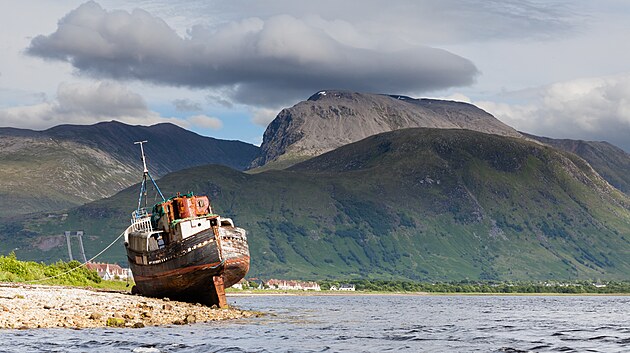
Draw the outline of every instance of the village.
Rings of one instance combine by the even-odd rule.
[[[278,279],[274,279],[264,280],[256,278],[244,279],[230,287],[237,290],[280,290],[303,291],[321,291],[322,289],[318,283],[313,281],[286,280]],[[101,279],[106,280],[116,280],[125,281],[134,279],[130,268],[123,268],[117,264],[87,262],[85,267],[96,272]],[[338,285],[333,285],[326,290],[335,291],[356,291],[355,284],[345,283],[341,283]]]

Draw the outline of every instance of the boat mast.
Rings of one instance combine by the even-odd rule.
[[[139,144],[141,149],[141,158],[143,165],[143,177],[140,192],[138,203],[137,211],[140,212],[143,197],[144,195],[144,208],[148,207],[147,206],[147,177],[149,178],[162,199],[162,201],[166,201],[155,181],[150,174],[147,167],[145,154],[144,153],[143,144],[149,142],[146,140],[141,141],[137,141],[133,144]]]

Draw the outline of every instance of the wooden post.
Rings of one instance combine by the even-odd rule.
[[[223,277],[221,276],[213,276],[214,292],[215,293],[212,293],[216,303],[221,308],[227,308],[228,306],[226,298]]]

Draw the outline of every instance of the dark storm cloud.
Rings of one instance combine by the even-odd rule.
[[[57,30],[49,35],[39,35],[32,40],[27,52],[32,55],[71,63],[80,73],[102,78],[133,79],[168,85],[198,88],[219,88],[232,93],[231,99],[239,103],[259,105],[271,105],[305,97],[320,89],[336,88],[370,92],[402,93],[428,91],[471,84],[478,72],[471,61],[444,50],[423,46],[410,46],[397,50],[387,50],[357,42],[355,46],[351,40],[339,40],[340,23],[327,21],[319,17],[299,18],[288,15],[274,16],[266,19],[252,18],[231,22],[215,28],[197,26],[190,29],[185,37],[180,36],[162,20],[142,10],[127,11],[106,11],[94,2],[88,2],[75,9],[59,21]],[[333,35],[328,26],[337,28]],[[345,22],[340,28],[351,26]]]

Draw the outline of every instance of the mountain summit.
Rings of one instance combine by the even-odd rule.
[[[452,101],[428,99],[416,99],[404,96],[358,93],[347,91],[332,90],[319,92],[290,108],[283,109],[266,129],[261,147],[261,155],[252,163],[253,167],[261,166],[273,161],[277,164],[286,166],[335,149],[341,146],[358,141],[376,134],[405,128],[420,127],[465,129],[504,136],[521,137],[519,132],[501,122],[490,114],[470,104]]]

